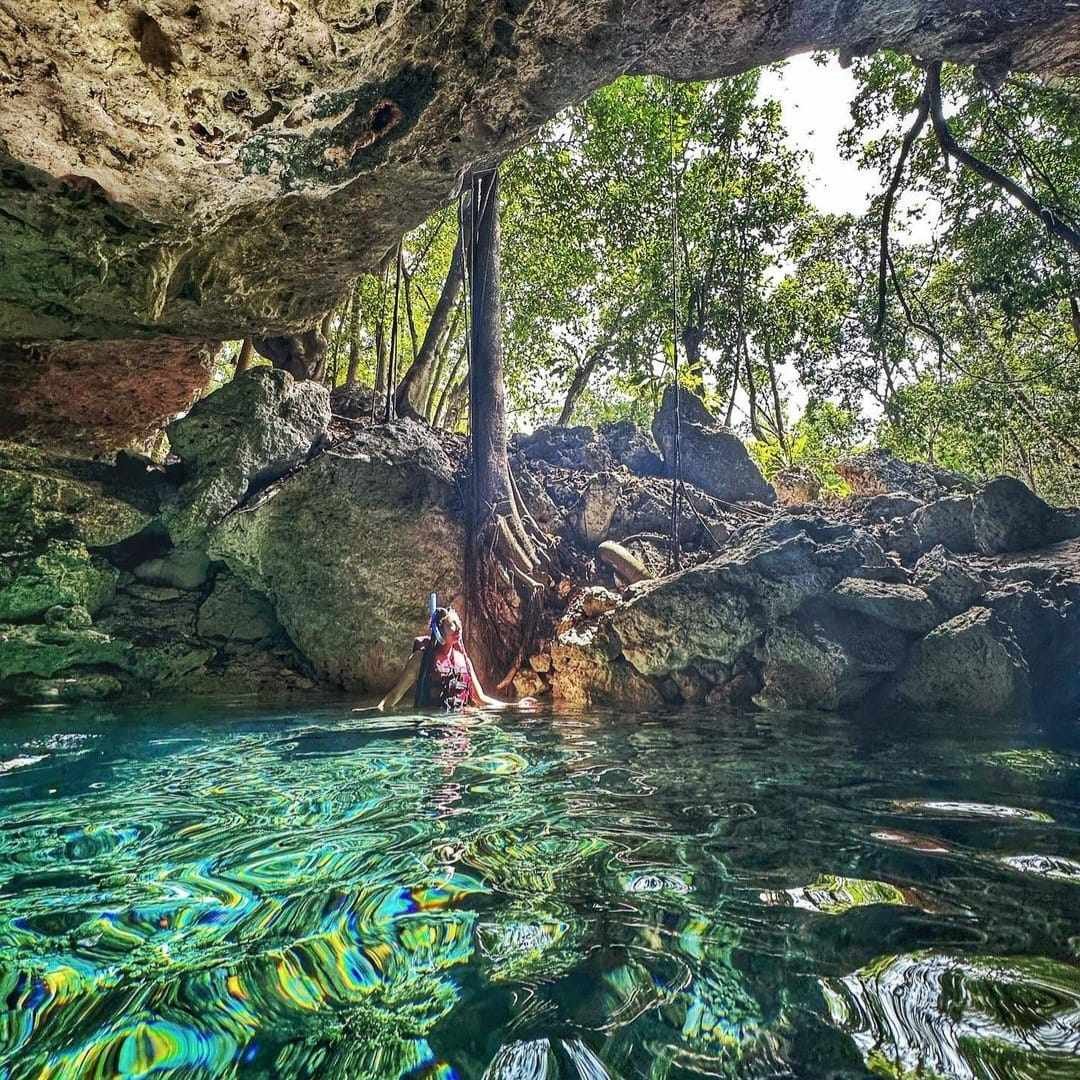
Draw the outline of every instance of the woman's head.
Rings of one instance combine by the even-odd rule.
[[[462,628],[461,620],[453,606],[436,608],[433,614],[432,621],[433,628],[437,627],[443,642],[449,644],[455,644],[460,641]]]

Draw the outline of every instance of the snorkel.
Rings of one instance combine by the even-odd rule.
[[[428,608],[429,612],[429,634],[436,644],[442,645],[443,641],[443,637],[438,624],[439,620],[437,614],[438,607],[437,602],[437,593],[433,592],[429,594]]]
[[[416,685],[414,704],[419,708],[426,704],[428,687],[434,656],[434,649],[443,643],[442,635],[438,625],[438,616],[437,593],[431,592],[428,599],[429,629],[428,643],[424,650]]]

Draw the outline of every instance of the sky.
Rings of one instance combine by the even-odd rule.
[[[842,159],[839,152],[840,133],[850,122],[850,103],[856,91],[855,82],[849,71],[842,68],[834,55],[824,67],[816,64],[808,54],[789,61],[781,70],[765,69],[762,73],[759,90],[760,98],[777,98],[782,105],[784,122],[789,131],[791,144],[811,151],[813,158],[811,197],[816,207],[823,212],[863,212],[879,182],[876,175],[859,169],[855,163]]]

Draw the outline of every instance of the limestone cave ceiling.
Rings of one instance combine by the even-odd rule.
[[[225,337],[296,334],[331,307],[357,272],[372,268],[399,236],[453,196],[463,169],[509,152],[564,106],[623,73],[661,73],[690,79],[726,75],[818,46],[856,55],[889,46],[918,55],[1055,73],[1072,73],[1080,54],[1080,4],[1061,0],[275,0],[0,0],[0,344],[0,363],[11,400],[0,411],[0,428],[16,430],[41,372],[107,366],[132,373],[166,355],[185,393],[200,379],[205,347]],[[97,341],[85,354],[71,343]]]

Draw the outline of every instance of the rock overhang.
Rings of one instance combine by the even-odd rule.
[[[1073,72],[1080,54],[1080,12],[1061,0],[1029,0],[1021,5],[988,0],[502,0],[496,4],[461,0],[286,0],[274,5],[247,0],[96,0],[26,0],[16,13],[0,12],[0,338],[11,345],[7,368],[20,377],[59,342],[102,340],[126,343],[127,363],[95,359],[129,380],[139,371],[146,338],[188,339],[201,345],[230,337],[296,334],[315,325],[357,273],[373,268],[402,233],[453,197],[463,171],[476,162],[495,160],[523,142],[556,111],[623,73],[660,73],[682,78],[720,77],[812,48],[836,48],[849,55],[890,47],[924,56],[1058,73]],[[196,363],[176,372],[185,396],[203,376]]]

